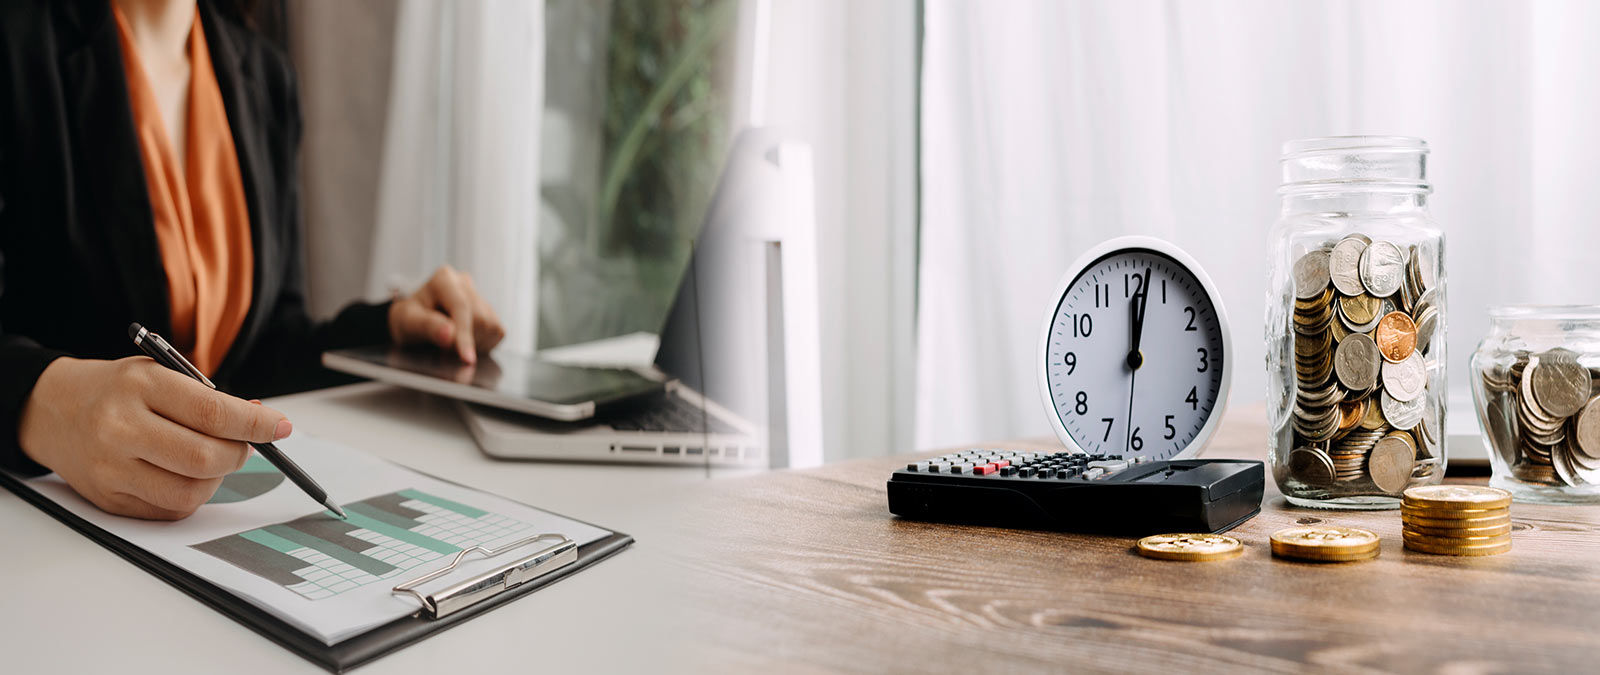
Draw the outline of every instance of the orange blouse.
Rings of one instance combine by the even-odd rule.
[[[214,374],[243,325],[252,295],[253,253],[249,216],[233,139],[198,12],[189,36],[190,74],[185,164],[178,165],[155,94],[146,77],[125,16],[115,9],[130,100],[163,264],[167,278],[172,330],[167,339],[207,375]]]

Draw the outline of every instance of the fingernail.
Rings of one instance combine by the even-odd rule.
[[[461,351],[463,361],[468,364],[475,364],[476,360],[475,352],[468,350]]]
[[[452,324],[442,324],[437,332],[437,339],[441,342],[448,342],[451,336]]]
[[[293,428],[292,424],[288,419],[283,419],[278,422],[275,428],[274,437],[274,441],[288,437],[291,433]]]
[[[260,405],[263,403],[258,399],[252,399],[248,402],[255,405]]]

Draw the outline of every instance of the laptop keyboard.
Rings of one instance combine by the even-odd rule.
[[[604,421],[616,430],[625,431],[736,434],[741,431],[711,413],[675,394],[654,399],[646,404],[608,416]]]

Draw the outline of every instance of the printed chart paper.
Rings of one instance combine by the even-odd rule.
[[[263,459],[254,454],[242,470],[225,478],[216,496],[192,516],[178,522],[154,522],[109,515],[84,500],[54,474],[23,481],[78,516],[221,587],[330,644],[418,611],[415,599],[391,594],[391,587],[446,565],[462,550],[473,546],[498,547],[535,534],[560,533],[582,545],[604,538],[610,532],[499,497],[440,481],[348,448],[301,434],[276,444],[338,498],[356,500],[341,504],[351,518],[343,521],[326,511],[312,512],[316,504]],[[511,561],[471,555],[458,571],[421,589],[432,590]],[[536,544],[505,555],[524,556],[547,544]]]

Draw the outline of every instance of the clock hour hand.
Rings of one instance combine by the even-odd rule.
[[[1127,358],[1128,367],[1132,370],[1138,370],[1142,365],[1143,359],[1141,349],[1142,331],[1148,300],[1151,269],[1147,267],[1145,274],[1141,283],[1141,290],[1130,300],[1130,308],[1132,324],[1131,337],[1132,342],[1130,352]]]

